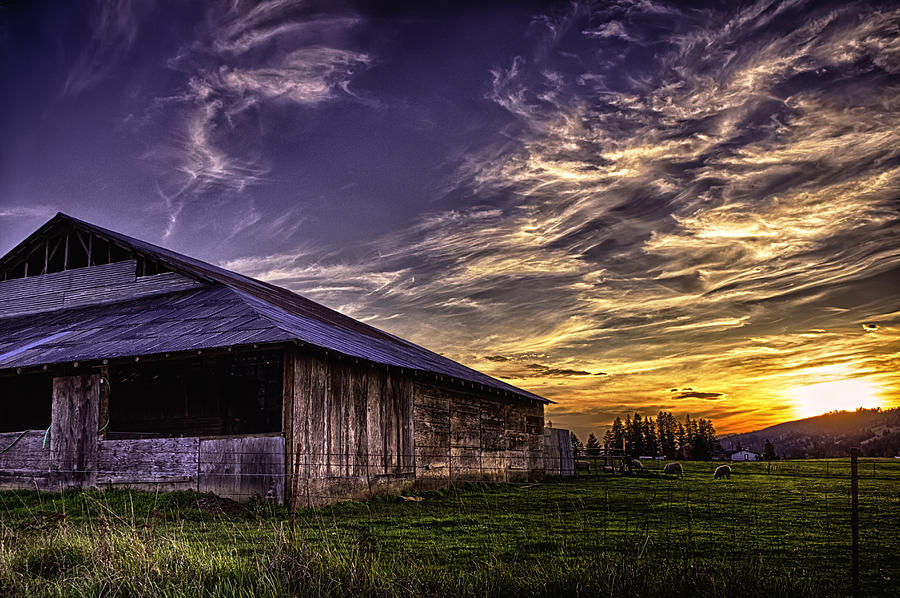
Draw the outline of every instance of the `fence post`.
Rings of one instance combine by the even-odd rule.
[[[859,447],[851,447],[851,522],[852,544],[852,594],[853,598],[859,598],[859,556],[858,511],[858,463]]]

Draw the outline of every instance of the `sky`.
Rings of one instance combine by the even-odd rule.
[[[553,426],[600,434],[614,417],[635,411],[712,418],[719,433],[746,431],[834,409],[900,405],[900,9],[893,2],[666,2],[654,0],[595,2],[395,2],[385,9],[369,2],[111,0],[95,2],[1,1],[0,11],[0,254],[8,250],[59,211],[279,285],[557,402],[545,411]]]

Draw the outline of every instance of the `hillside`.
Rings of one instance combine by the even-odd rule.
[[[900,454],[900,407],[885,410],[877,409],[860,409],[850,412],[846,411],[832,412],[818,416],[782,423],[752,432],[721,437],[721,445],[728,451],[738,450],[738,446],[762,454],[766,439],[772,442],[780,458],[814,458],[846,456],[851,446],[860,446],[862,456],[875,456],[892,457]]]

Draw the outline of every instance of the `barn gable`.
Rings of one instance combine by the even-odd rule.
[[[463,383],[546,403],[545,399],[469,368],[417,345],[341,314],[285,289],[235,273],[139,240],[85,222],[60,213],[0,259],[0,330],[8,338],[26,336],[33,320],[5,321],[6,316],[17,317],[16,309],[61,309],[153,295],[193,287],[225,287],[232,292],[218,295],[223,301],[222,310],[227,312],[235,301],[242,302],[272,326],[267,337],[274,340],[293,340],[358,359],[389,366],[436,374]],[[145,354],[148,344],[129,347],[120,343],[114,355],[106,354],[87,340],[84,349],[72,352],[56,351],[58,345],[73,344],[71,337],[48,342],[30,353],[34,356],[30,361],[2,359],[3,349],[0,344],[0,369],[43,363],[38,355],[42,351],[53,351],[58,361],[94,359]],[[181,337],[176,345],[158,344],[155,353],[210,347],[211,342],[225,342],[200,330],[194,343],[176,328],[172,335]],[[249,340],[238,334],[228,346],[261,340]],[[132,325],[141,326],[141,310],[135,309]],[[73,284],[84,285],[87,280],[93,280],[89,288],[73,288]],[[125,279],[110,280],[107,276],[124,273]],[[189,312],[180,319],[191,320],[189,307],[181,307]],[[30,336],[39,337],[46,331],[40,329]]]

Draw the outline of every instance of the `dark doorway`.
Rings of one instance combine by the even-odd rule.
[[[19,375],[8,377],[0,377],[0,432],[11,432],[29,430],[45,429],[50,425],[52,397],[52,378],[48,375]]]

